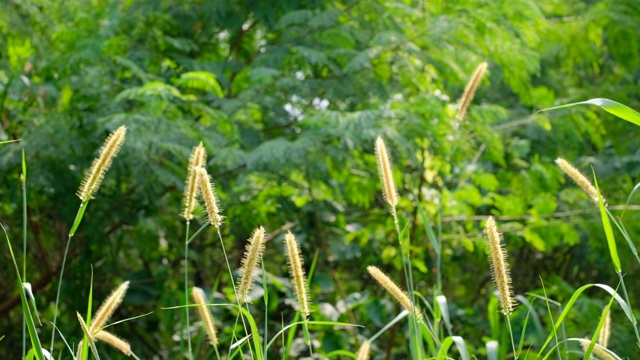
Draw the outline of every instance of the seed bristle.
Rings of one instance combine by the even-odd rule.
[[[286,251],[292,284],[299,306],[299,310],[304,320],[307,321],[310,314],[310,300],[307,291],[307,284],[304,271],[302,267],[303,263],[300,253],[299,246],[294,236],[290,231],[285,236]]]

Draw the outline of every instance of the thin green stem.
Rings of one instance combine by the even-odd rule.
[[[518,353],[516,349],[515,342],[514,340],[512,327],[510,322],[510,318],[508,315],[504,315],[506,319],[508,327],[512,345],[514,357],[514,359],[518,360]]]
[[[616,273],[618,274],[620,281],[623,293],[625,300],[630,307],[631,307],[631,303],[630,303],[624,280],[622,275],[621,272]],[[637,325],[637,321],[632,311],[631,314],[633,318],[633,326],[636,339],[638,346],[640,346],[640,335],[638,331]]]
[[[52,332],[50,348],[50,353],[53,354],[53,349],[55,341],[56,328],[57,320],[57,316],[60,296],[64,273],[66,262],[71,240],[75,233],[79,225],[85,211],[88,205],[89,200],[87,200],[82,202],[79,209],[68,237],[63,257],[58,285],[57,290],[54,311],[53,327]]]
[[[415,297],[413,285],[412,271],[411,267],[409,254],[406,254],[403,248],[403,243],[400,244],[403,263],[403,268],[411,301],[411,316],[409,320],[413,331],[413,336],[416,342],[421,341],[421,337],[419,335],[417,317],[415,305]],[[401,233],[397,213],[395,207],[393,207],[391,212],[393,217],[398,239],[404,241],[401,237]],[[421,347],[416,345],[417,355],[418,359],[422,359]]]
[[[187,219],[186,226],[186,231],[184,249],[184,287],[185,305],[186,327],[186,332],[188,352],[188,359],[192,359],[192,352],[190,331],[189,306],[188,276],[188,267],[189,233],[190,223]]]
[[[26,185],[26,181],[25,174],[21,174],[21,181],[23,197],[23,281],[27,283],[27,274],[26,270],[27,258],[27,206]],[[25,358],[26,354],[26,318],[23,313],[23,321],[22,352],[22,358]]]

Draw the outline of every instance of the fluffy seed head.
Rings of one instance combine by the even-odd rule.
[[[85,176],[77,193],[77,195],[83,202],[92,198],[98,190],[103,179],[112,162],[113,159],[117,154],[125,139],[127,127],[123,125],[118,128],[108,136],[99,152],[99,156],[93,162],[90,168],[85,172]]]
[[[596,356],[598,359],[603,360],[612,360],[616,359],[606,350],[606,348],[596,343],[593,348],[592,350],[592,354]],[[592,342],[588,339],[580,339],[580,344],[583,349],[583,351],[587,351],[591,343]]]
[[[385,199],[394,209],[398,202],[395,183],[393,178],[391,162],[384,142],[382,138],[378,136],[375,146],[375,153],[381,180],[383,186]]]
[[[130,344],[126,341],[120,338],[109,332],[102,330],[94,335],[95,340],[99,340],[104,342],[110,345],[120,351],[127,356],[131,356],[131,349]]]
[[[198,305],[197,309],[200,316],[203,322],[209,341],[212,346],[216,347],[218,343],[218,340],[215,326],[213,318],[208,308],[204,297],[204,293],[202,289],[197,287],[192,287],[192,297],[196,305]]]
[[[217,203],[217,198],[210,180],[210,177],[204,167],[198,166],[200,167],[196,167],[196,171],[198,184],[203,201],[205,205],[209,220],[212,225],[219,228],[222,223],[222,217],[220,214],[220,210]]]
[[[577,185],[583,189],[583,190],[596,205],[598,204],[598,191],[588,179],[578,170],[568,162],[566,160],[558,157],[555,161],[559,168],[569,176]],[[606,201],[603,197],[603,203],[606,203]]]
[[[193,219],[193,213],[196,203],[196,197],[198,192],[198,188],[196,168],[199,167],[204,167],[206,160],[206,151],[201,141],[197,146],[193,148],[192,152],[189,159],[188,174],[185,185],[183,200],[183,213],[182,215],[186,220],[188,222]]]
[[[466,84],[464,92],[461,98],[458,112],[457,116],[456,116],[458,120],[462,120],[466,113],[468,107],[475,95],[475,93],[480,83],[486,72],[488,66],[487,62],[483,62],[478,65],[468,83]]]
[[[357,360],[369,360],[370,350],[371,344],[369,340],[365,340],[362,344],[360,348],[357,353]]]
[[[611,322],[610,311],[606,313],[606,315],[605,320],[598,339],[597,343],[603,347],[607,348],[611,333]],[[607,308],[603,309],[603,315],[606,310],[606,309]]]
[[[259,263],[265,248],[265,231],[263,227],[259,227],[254,232],[248,242],[246,248],[239,272],[241,279],[237,289],[238,295],[238,300],[242,303],[248,302],[248,295],[253,286],[253,275]]]
[[[501,312],[506,315],[510,315],[514,310],[516,304],[511,286],[511,280],[509,267],[506,256],[506,253],[501,242],[501,235],[498,231],[496,224],[492,216],[488,218],[486,225],[485,233],[487,237],[489,249],[489,256],[494,284],[499,293],[499,298],[501,306]]]
[[[80,324],[86,339],[88,339],[89,345],[92,351],[96,357],[97,359],[97,352],[95,348],[95,343],[94,338],[90,330],[87,326],[83,318],[80,314],[81,313],[76,312],[78,320]],[[82,341],[80,341],[78,351],[78,357],[79,359],[82,354]]]
[[[367,269],[371,276],[393,297],[408,311],[412,314],[415,309],[415,315],[418,320],[422,320],[422,315],[420,310],[416,306],[412,306],[412,303],[408,295],[386,275],[379,269],[374,266],[368,266]]]
[[[304,271],[302,267],[303,263],[300,253],[299,246],[294,236],[290,231],[285,236],[286,251],[292,284],[299,306],[300,313],[305,321],[308,320],[310,312],[310,302],[307,291],[307,284]]]
[[[129,281],[126,281],[114,290],[104,302],[96,313],[91,322],[90,330],[92,334],[100,330],[106,323],[121,303],[128,289],[129,285]]]

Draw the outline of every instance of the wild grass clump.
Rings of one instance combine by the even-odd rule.
[[[206,152],[202,142],[192,149],[188,162],[181,216],[185,222],[184,257],[184,295],[184,303],[161,309],[167,311],[178,309],[185,322],[180,327],[179,357],[193,359],[202,357],[202,342],[208,342],[206,359],[214,356],[218,359],[240,357],[263,360],[277,352],[272,348],[280,344],[279,354],[288,359],[296,337],[301,337],[306,345],[307,356],[315,358],[320,347],[314,329],[321,326],[337,328],[354,327],[358,324],[317,319],[313,314],[308,275],[312,279],[317,257],[306,270],[300,245],[291,231],[283,230],[284,249],[290,280],[278,278],[266,270],[264,254],[268,246],[268,238],[277,236],[260,226],[249,237],[239,269],[231,266],[222,236],[223,215],[206,166]],[[617,252],[611,222],[628,238],[621,219],[613,217],[605,204],[597,180],[593,183],[564,159],[558,158],[555,162],[598,206],[614,268],[621,281],[614,287],[604,284],[587,284],[576,290],[568,302],[560,304],[548,298],[543,284],[544,296],[536,294],[518,295],[514,292],[504,239],[493,216],[486,217],[485,235],[490,265],[486,269],[493,279],[496,296],[488,299],[491,334],[486,334],[481,353],[491,359],[506,358],[548,358],[555,353],[562,359],[562,353],[578,352],[586,358],[593,355],[601,359],[620,359],[609,347],[612,322],[610,308],[614,303],[622,309],[640,345],[637,323],[622,275],[622,267]],[[402,273],[387,275],[377,266],[365,264],[369,275],[399,304],[398,315],[381,327],[375,335],[365,339],[356,328],[351,344],[358,351],[337,350],[326,357],[342,355],[361,360],[369,360],[376,341],[391,327],[407,336],[411,359],[450,358],[453,346],[462,359],[472,359],[468,341],[455,333],[460,330],[449,312],[451,298],[443,293],[439,283],[416,282],[413,275],[414,249],[427,243],[412,241],[408,222],[404,221],[400,204],[401,194],[395,184],[389,152],[381,136],[375,139],[375,153],[385,206],[389,206],[397,237],[394,243],[401,255]],[[65,250],[55,304],[51,352],[55,358],[89,359],[90,353],[99,360],[100,342],[109,345],[126,356],[137,358],[128,339],[121,338],[107,328],[129,319],[107,324],[123,300],[132,283],[124,281],[111,293],[92,317],[91,294],[86,319],[76,311],[82,334],[81,340],[70,345],[65,337],[61,337],[69,352],[54,353],[54,344],[60,291],[66,256]],[[216,281],[223,289],[212,289],[212,303],[207,302],[203,288],[189,285],[189,244],[208,227],[215,231],[228,273],[218,275]],[[582,293],[589,288],[603,289],[610,300],[591,339],[568,338],[564,332],[564,323]],[[95,195],[108,168],[124,141],[126,127],[122,126],[108,137],[82,183],[78,195],[82,202],[67,244],[77,229],[89,202]],[[41,345],[32,308],[27,299],[28,286],[23,285],[10,241],[6,238],[19,280],[18,284],[33,355],[38,360],[46,360],[48,352]],[[271,303],[269,286],[276,283],[283,289],[291,289],[295,298],[286,300],[294,305],[295,315],[285,321],[285,315],[272,313],[280,305]],[[420,212],[433,250],[439,253],[442,248],[442,233],[436,236],[418,199],[416,212]],[[486,70],[486,62],[479,66],[463,96],[462,105],[469,102]],[[196,212],[200,198],[207,214],[199,229],[192,233],[189,224],[199,221]],[[195,337],[200,328],[191,327],[189,315],[195,306],[205,334]],[[535,299],[547,309],[548,322],[544,331],[541,319],[532,304]],[[529,320],[536,322],[540,336],[527,336]],[[268,324],[277,316],[281,329],[270,334]],[[391,279],[402,277],[407,291]],[[441,272],[441,263],[437,261],[432,271]],[[551,310],[551,305],[560,307],[559,316]],[[227,316],[236,317],[234,322],[224,322]],[[258,283],[262,288],[262,293],[253,290]],[[265,323],[264,331],[258,324],[261,318]],[[252,293],[256,293],[263,298],[258,302]],[[459,118],[464,117],[464,108],[460,108]],[[217,307],[215,320],[211,307]],[[361,271],[361,267],[354,266],[353,271]],[[512,321],[518,321],[518,326],[512,327]],[[521,334],[514,333],[514,329],[521,329]],[[218,309],[225,317],[218,317]]]

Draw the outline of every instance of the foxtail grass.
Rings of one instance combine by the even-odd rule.
[[[117,288],[111,293],[100,307],[93,317],[90,327],[91,333],[95,333],[101,329],[111,317],[115,311],[121,304],[125,296],[129,286],[129,281],[125,281]]]
[[[299,246],[294,236],[290,231],[285,236],[286,255],[288,260],[289,270],[293,289],[299,306],[299,310],[304,321],[308,320],[310,313],[310,299],[307,290],[307,285],[303,268],[302,269],[303,261],[300,252]]]
[[[588,196],[597,206],[598,203],[598,192],[595,186],[578,170],[572,165],[563,158],[557,158],[555,161],[558,167],[574,181]],[[603,196],[602,200],[606,205],[606,201]]]
[[[121,126],[106,138],[105,143],[99,152],[99,157],[94,160],[91,166],[87,171],[79,189],[77,193],[78,197],[83,201],[86,201],[94,196],[98,190],[105,175],[112,163],[114,157],[116,156],[124,142],[127,130],[125,126]]]
[[[383,193],[386,201],[392,208],[394,212],[398,202],[395,183],[393,176],[391,161],[387,151],[386,146],[382,138],[378,137],[375,144],[375,153],[381,180],[383,187]]]
[[[400,230],[400,227],[396,207],[398,204],[398,197],[392,171],[391,162],[384,141],[378,136],[375,145],[375,152],[377,161],[378,169],[383,187],[383,193],[387,202],[391,207],[391,213],[395,226],[400,245],[403,262],[403,268],[411,300],[410,302],[412,307],[409,311],[414,315],[409,319],[410,325],[410,342],[417,344],[412,349],[414,357],[418,359],[422,359],[422,344],[420,339],[417,319],[418,315],[414,306],[415,302],[412,271],[410,259],[410,246],[405,246],[403,234]],[[405,240],[410,242],[410,239]]]
[[[198,182],[196,168],[205,166],[206,160],[206,151],[201,141],[196,147],[194,147],[190,156],[188,166],[188,174],[185,183],[185,188],[183,198],[183,211],[182,215],[188,223],[194,218],[193,213],[196,205],[198,189]]]
[[[500,310],[505,317],[507,322],[511,339],[514,355],[516,359],[518,358],[510,320],[510,316],[513,312],[516,305],[516,301],[511,286],[511,281],[509,265],[507,261],[506,252],[501,241],[501,235],[498,231],[497,226],[493,217],[489,217],[486,224],[485,233],[487,237],[489,250],[489,257],[494,285],[499,294],[500,306]]]
[[[592,350],[592,354],[596,356],[598,360],[615,360],[615,357],[611,355],[607,350],[606,352],[606,347],[599,344],[594,344],[594,346]],[[587,352],[592,342],[588,339],[580,339],[579,341],[583,351]]]
[[[263,227],[260,227],[255,230],[246,246],[246,250],[241,265],[242,265],[239,271],[240,279],[237,291],[238,295],[238,300],[242,303],[249,303],[248,296],[253,286],[253,281],[254,273],[258,266],[265,248],[265,231]]]
[[[369,340],[365,340],[362,344],[360,348],[357,353],[357,360],[369,360],[370,356],[370,351],[371,343]]]
[[[89,202],[97,192],[106,173],[124,142],[127,129],[125,125],[121,126],[108,136],[99,152],[99,156],[93,162],[82,181],[77,194],[82,201],[69,233],[63,256],[58,284],[54,309],[54,314],[50,350],[52,354],[55,341],[57,317],[59,305],[59,300],[64,276],[64,272],[71,239],[73,237],[81,222]],[[23,161],[23,171],[25,171],[24,160]]]
[[[198,305],[197,309],[204,326],[210,345],[217,348],[218,343],[218,339],[216,330],[213,318],[210,311],[206,305],[207,304],[204,298],[204,293],[202,289],[197,287],[192,287],[192,297],[194,301],[194,304]]]
[[[221,226],[223,217],[220,214],[221,211],[218,205],[217,197],[213,189],[210,178],[205,168],[201,167],[197,167],[196,169],[199,191],[205,206],[209,221],[213,226],[217,228]]]
[[[473,74],[466,85],[462,96],[459,103],[459,109],[456,118],[461,121],[464,117],[470,104],[474,97],[478,87],[480,83],[486,72],[488,66],[487,62],[481,62],[476,68]]]
[[[605,315],[605,319],[604,324],[599,335],[598,342],[598,344],[605,348],[609,347],[608,346],[611,333],[611,321],[610,312],[609,310],[608,312],[606,307],[603,311],[603,315]],[[605,314],[606,311],[606,316]]]
[[[94,339],[101,341],[113,347],[121,352],[127,356],[131,356],[132,353],[130,344],[126,341],[122,339],[111,333],[104,330],[102,330],[94,335]]]
[[[415,316],[418,320],[422,320],[422,314],[412,302],[408,295],[396,284],[385,274],[378,268],[374,266],[368,266],[367,269],[371,276],[402,306],[408,311],[412,314],[415,314]]]

